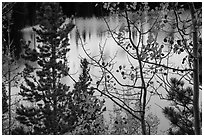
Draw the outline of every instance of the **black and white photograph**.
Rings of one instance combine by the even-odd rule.
[[[171,1],[128,1],[62,1],[28,2],[1,2],[2,7],[1,62],[1,79],[2,97],[1,105],[2,122],[1,135],[202,135],[202,10],[202,1],[191,1],[185,2]]]

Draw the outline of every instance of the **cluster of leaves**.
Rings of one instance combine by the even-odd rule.
[[[193,124],[193,91],[191,87],[184,87],[184,82],[179,80],[175,78],[171,78],[170,82],[171,84],[171,86],[167,95],[167,99],[171,101],[172,102],[170,107],[165,107],[163,111],[163,112],[165,115],[170,121],[172,125],[172,127],[168,129],[169,133],[169,134],[180,135],[186,135],[184,134],[191,135],[196,133],[194,133]]]
[[[124,65],[119,65],[118,69],[115,71],[119,73],[119,71],[121,75],[124,80],[127,78],[129,78],[131,80],[136,82],[138,78],[138,67],[134,67],[133,65],[128,68]]]
[[[116,117],[114,117],[114,121],[112,129],[111,134],[116,135],[120,135],[124,134],[131,135],[141,135],[142,133],[141,126],[140,122],[127,112],[123,113],[124,112],[119,109],[116,109],[115,107],[114,111],[116,115]],[[148,124],[147,128],[151,135],[157,134],[157,130],[159,123],[159,118],[151,113],[150,113],[146,116],[146,120]]]
[[[149,7],[148,7],[146,2],[104,2],[103,4],[103,8],[111,12],[112,13],[117,13],[122,11],[127,10],[132,12],[137,11],[138,13],[142,13],[144,9],[145,10],[149,10]]]

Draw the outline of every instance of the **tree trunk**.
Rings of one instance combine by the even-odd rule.
[[[135,49],[136,51],[136,55],[138,59],[139,67],[140,71],[140,75],[142,84],[142,92],[143,90],[142,94],[143,98],[142,105],[141,120],[140,123],[141,121],[142,134],[145,135],[146,135],[146,130],[145,117],[146,101],[147,91],[144,78],[143,73],[143,69],[142,62],[140,56],[138,47],[135,45],[132,39],[131,33],[130,24],[128,17],[128,14],[126,10],[125,13],[125,14],[128,26],[129,34],[129,38],[130,42]]]
[[[7,50],[8,62],[8,111],[9,123],[8,127],[9,125],[9,135],[11,135],[11,73],[10,66],[11,68],[10,63],[11,65],[10,61],[11,57],[10,51],[11,53],[10,48],[10,18],[8,14],[8,46],[7,48],[8,52]]]
[[[194,119],[195,134],[198,135],[200,135],[201,134],[200,127],[199,109],[199,70],[198,53],[198,46],[197,29],[197,25],[196,27],[197,23],[196,20],[194,4],[192,3],[189,4],[190,8],[192,20],[193,34],[193,54],[194,58],[193,63],[193,84],[194,82],[193,89],[194,89],[193,102]]]

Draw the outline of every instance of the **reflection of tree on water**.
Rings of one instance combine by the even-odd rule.
[[[97,20],[96,16],[91,18],[85,18],[87,19],[81,18],[76,18],[76,23],[77,29],[74,29],[71,35],[70,34],[71,38],[71,39],[75,39],[75,42],[78,49],[78,45],[80,38],[79,40],[79,36],[81,36],[84,42],[90,41],[91,40],[93,36],[95,36],[100,39],[102,39],[102,37],[105,37],[105,33],[106,27],[102,20],[102,19]],[[74,36],[73,34],[74,32]]]
[[[77,57],[76,53],[81,55],[80,50],[80,37],[82,38],[84,43],[87,43],[87,47],[94,51],[96,55],[97,54],[98,48],[98,42],[102,41],[102,44],[106,38],[110,39],[108,41],[112,40],[107,30],[107,24],[105,23],[103,18],[92,17],[90,18],[77,18],[73,19],[72,17],[66,21],[70,21],[71,20],[75,22],[76,28],[69,34],[71,43],[71,53],[73,50],[73,55]],[[115,33],[124,32],[122,33],[127,33],[125,30],[127,26],[123,17],[120,17],[117,15],[106,16],[105,18],[107,21],[110,28],[114,29]],[[107,50],[112,52],[107,54],[109,55],[111,54],[113,55],[115,51],[117,51],[118,50],[122,57],[126,55],[122,53],[125,51],[123,50],[118,46],[114,44],[110,43],[105,44],[108,45]],[[167,28],[169,32],[159,32],[161,38],[158,40],[162,41],[165,36],[172,37],[174,37],[173,29],[171,27]],[[26,30],[26,33],[24,32],[25,39],[28,40],[34,41],[32,31],[32,30],[31,26],[30,29],[23,29]],[[139,35],[134,27],[132,27],[132,37],[134,41],[138,41]],[[144,32],[148,30],[148,25],[144,26],[145,25],[141,25],[141,21],[139,20],[133,20],[134,22],[132,23],[136,24],[140,23],[138,27],[142,27]],[[134,18],[134,13],[129,13],[130,18]],[[151,19],[151,18],[155,18],[154,16],[150,16],[150,17],[145,16],[144,18]],[[145,38],[148,34],[142,38],[145,43]],[[155,22],[149,22],[150,26]],[[168,44],[165,49],[167,48],[168,49],[169,48]],[[28,32],[29,31],[30,31],[32,32]]]
[[[85,28],[82,32],[82,36],[85,43],[86,40],[86,32]]]

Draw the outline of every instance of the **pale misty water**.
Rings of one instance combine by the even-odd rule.
[[[127,66],[129,65],[127,57],[127,54],[114,42],[113,38],[109,35],[108,31],[107,26],[103,18],[98,18],[94,17],[90,18],[78,18],[74,19],[74,23],[76,26],[71,32],[69,35],[70,39],[70,47],[71,49],[69,53],[69,57],[70,73],[76,75],[71,75],[77,80],[78,76],[80,72],[80,58],[86,58],[90,61],[85,54],[81,46],[82,42],[83,43],[85,47],[92,57],[93,56],[99,55],[99,45],[101,46],[105,46],[104,53],[105,57],[104,58],[105,62],[106,60],[108,61],[110,56],[111,57],[112,57],[116,55],[115,61],[117,62],[114,67],[116,71],[116,69],[119,65],[123,65]],[[161,107],[165,107],[169,104],[165,101],[160,100],[159,97],[152,97],[152,98],[149,104],[151,105],[151,112],[159,117],[160,121],[158,132],[158,134],[160,130],[166,130],[169,126],[168,120],[165,118],[161,112],[161,108],[156,105],[157,104],[161,106]],[[126,24],[123,18],[119,18],[118,16],[113,16],[111,17],[105,17],[111,29],[116,29],[117,31]],[[24,39],[29,40],[33,43],[33,39],[32,30],[30,27],[24,29]],[[182,58],[186,55],[184,54],[179,54],[181,55],[176,55],[172,57],[170,61],[174,64],[176,65],[180,65]],[[158,39],[158,43],[162,43],[163,39],[167,34],[161,32]],[[112,110],[112,105],[111,101],[107,100],[106,103],[108,110]],[[91,73],[95,75],[99,74],[98,70],[93,68],[91,68]],[[73,83],[70,78],[63,81],[63,82],[68,83]],[[165,47],[163,51],[168,50],[168,47]],[[137,36],[135,33],[135,41],[137,41]],[[118,76],[118,79],[122,81],[122,79]],[[147,28],[143,28],[148,30],[148,25]],[[125,82],[123,79],[123,83]],[[165,92],[164,90],[164,94],[165,96]],[[80,35],[76,34],[79,33]]]

